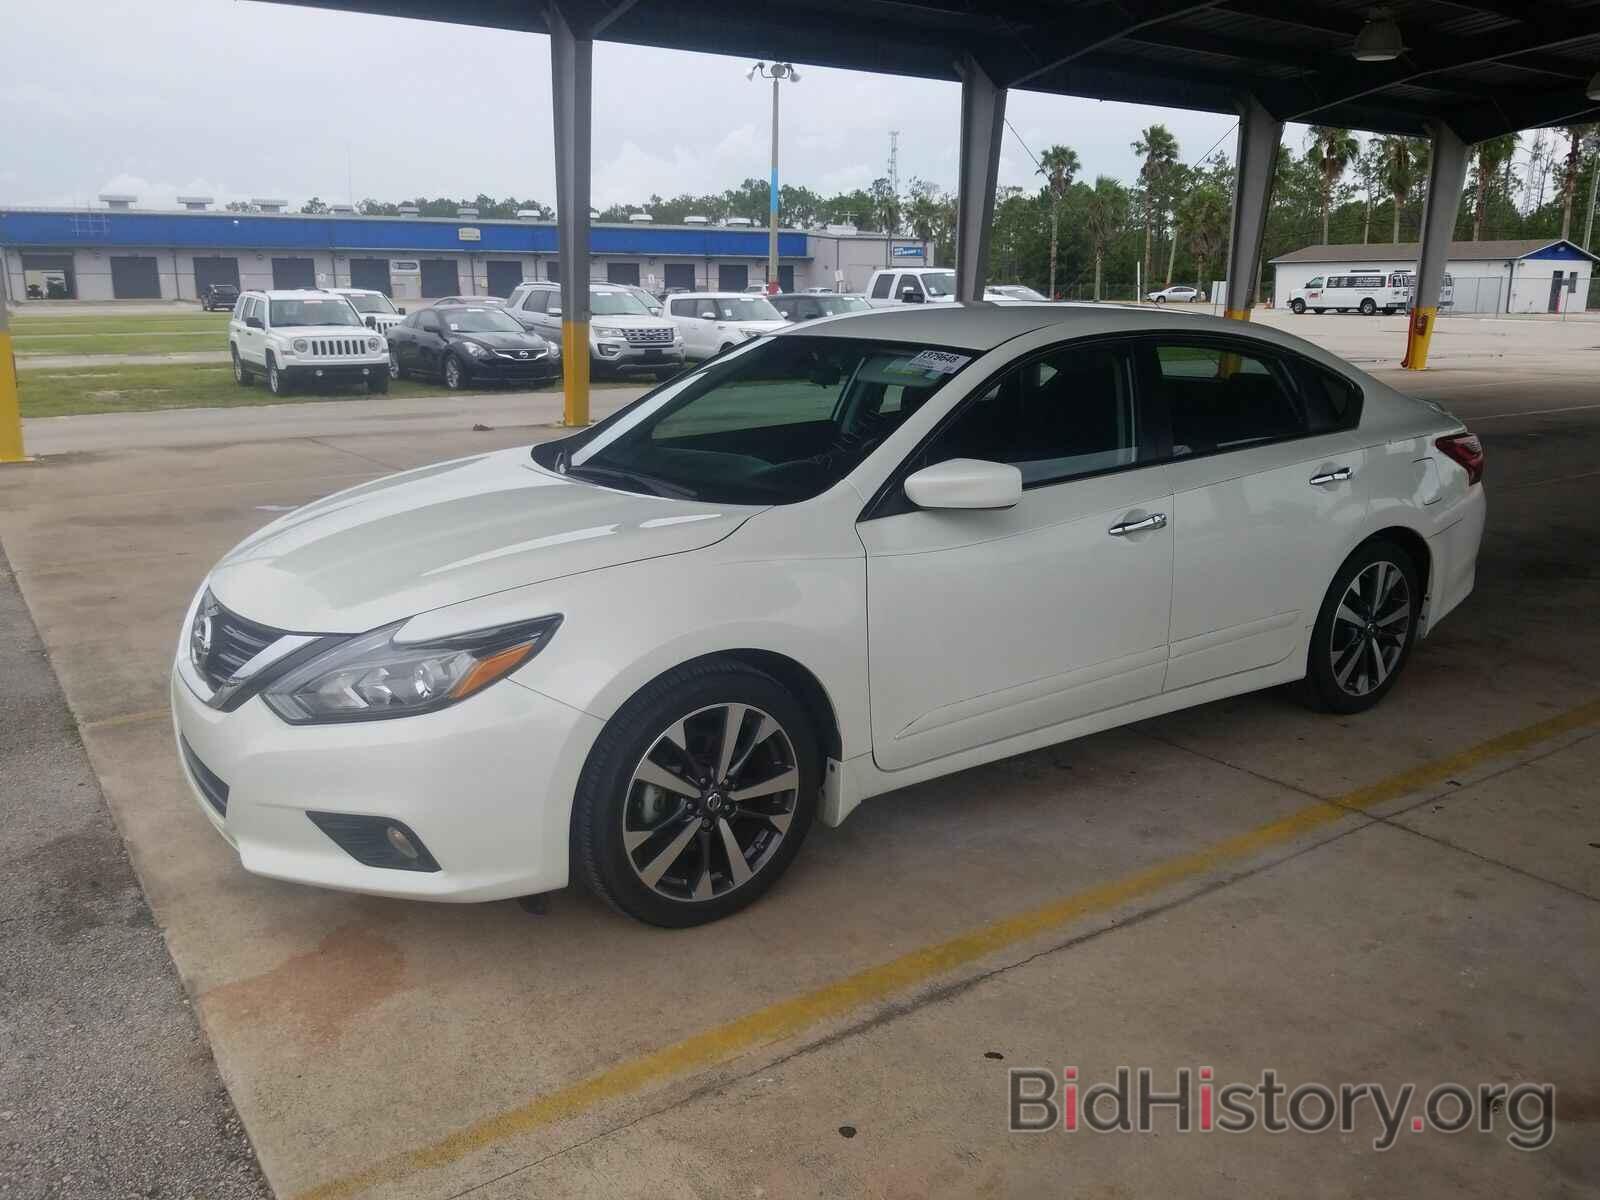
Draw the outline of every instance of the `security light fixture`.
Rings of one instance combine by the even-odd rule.
[[[1600,101],[1600,72],[1598,72],[1589,80],[1586,90],[1586,98],[1593,101]]]
[[[1394,60],[1404,51],[1404,45],[1400,30],[1390,17],[1387,9],[1375,8],[1369,12],[1367,20],[1356,36],[1352,49],[1352,56],[1359,62],[1385,62]]]

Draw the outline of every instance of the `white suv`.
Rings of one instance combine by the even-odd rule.
[[[685,346],[672,322],[651,314],[632,288],[624,285],[590,284],[590,360],[596,373],[634,374],[651,373],[664,379],[681,371],[685,364]],[[505,310],[524,326],[560,346],[562,342],[561,285],[549,281],[519,284],[506,301]]]
[[[287,395],[299,386],[314,383],[365,383],[368,392],[387,393],[389,384],[387,340],[365,326],[361,316],[344,297],[323,290],[247,291],[240,296],[229,323],[230,352],[235,379],[242,386],[248,386],[257,373],[264,376],[273,395]]]
[[[384,292],[371,289],[343,288],[331,288],[327,291],[346,298],[362,317],[367,327],[381,334],[387,334],[389,329],[401,323],[406,313],[405,307],[397,308]]]
[[[732,292],[707,292],[670,295],[667,299],[667,315],[679,331],[689,357],[699,359],[709,358],[746,340],[784,328],[789,322],[764,295]]]

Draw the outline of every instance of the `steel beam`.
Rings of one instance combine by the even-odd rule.
[[[590,304],[589,283],[591,118],[593,38],[576,34],[557,4],[548,5],[552,69],[554,131],[564,384],[564,425],[585,426],[590,421]]]
[[[956,241],[956,300],[982,300],[985,285],[1007,91],[995,83],[970,55],[956,63],[961,78],[960,149]]]
[[[1245,96],[1236,101],[1240,116],[1236,144],[1236,167],[1226,281],[1225,317],[1248,321],[1256,286],[1266,219],[1269,211],[1277,161],[1284,125],[1253,96]]]
[[[1407,330],[1407,346],[1402,365],[1407,369],[1421,370],[1425,367],[1451,241],[1453,237],[1468,164],[1469,147],[1451,127],[1442,122],[1433,122],[1431,129],[1430,175],[1425,195],[1412,315]]]

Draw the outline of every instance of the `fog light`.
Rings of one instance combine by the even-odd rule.
[[[322,377],[324,374],[324,370],[320,369],[315,369],[314,373],[316,377]]]
[[[391,846],[402,855],[408,859],[416,861],[419,857],[419,852],[403,830],[393,824],[386,827],[386,837]]]
[[[401,821],[385,817],[308,811],[306,815],[325,834],[355,860],[369,867],[437,873],[441,867],[415,832]]]

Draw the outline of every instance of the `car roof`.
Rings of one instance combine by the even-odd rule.
[[[329,289],[314,288],[310,289],[254,289],[249,294],[264,296],[269,299],[325,299],[337,294]]]
[[[764,298],[765,294],[741,291],[721,291],[682,292],[673,294],[673,299],[696,298],[734,298],[745,299],[760,295]]]

